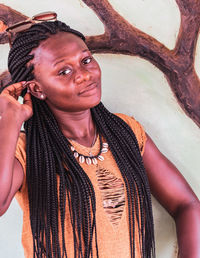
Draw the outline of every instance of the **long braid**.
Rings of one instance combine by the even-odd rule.
[[[92,243],[94,238],[96,243],[96,252],[98,258],[98,250],[96,226],[96,202],[94,189],[90,180],[71,152],[68,141],[59,129],[57,122],[49,108],[45,102],[39,100],[32,96],[33,110],[33,115],[25,124],[27,162],[26,169],[28,189],[30,216],[31,226],[33,237],[33,257],[41,258],[44,257],[54,258],[61,257],[67,257],[67,239],[65,239],[65,212],[66,204],[68,204],[73,232],[74,242],[74,257],[93,257]],[[128,125],[120,118],[112,114],[101,103],[92,110],[92,116],[99,132],[108,141],[111,151],[120,170],[124,180],[127,192],[129,219],[129,231],[130,239],[131,257],[135,257],[135,244],[134,238],[135,222],[138,226],[143,258],[155,257],[155,250],[152,209],[149,185],[142,161],[136,137]],[[35,57],[29,53],[39,45],[41,41],[47,39],[51,34],[55,34],[59,31],[71,32],[85,40],[84,36],[60,21],[55,22],[45,22],[34,25],[26,31],[18,34],[9,53],[8,64],[12,79],[12,83],[19,81],[30,80],[34,79],[34,67],[30,66],[27,68],[26,64]],[[61,240],[59,237],[58,226],[59,219],[61,224]],[[59,198],[58,200],[57,184],[59,191]],[[59,173],[59,185],[57,179]],[[26,90],[21,94],[24,95]]]
[[[141,233],[142,239],[142,250],[144,257],[151,257],[151,251],[153,256],[155,255],[154,245],[153,222],[151,199],[149,185],[143,164],[142,159],[137,141],[135,136],[130,127],[121,119],[117,116],[111,113],[100,103],[99,105],[92,109],[92,112],[94,119],[98,125],[100,131],[107,140],[113,155],[121,172],[127,188],[129,193],[127,197],[128,201],[129,211],[129,224],[132,223],[132,227],[130,227],[130,235],[131,246],[135,247],[134,246],[133,239],[131,238],[134,234],[134,215],[135,211],[138,225]],[[139,203],[141,217],[141,221],[139,221],[138,211],[138,205]],[[135,207],[131,206],[135,203]],[[133,253],[131,257],[135,257]],[[134,254],[134,249],[134,247],[132,250]],[[130,203],[132,200],[132,204]]]

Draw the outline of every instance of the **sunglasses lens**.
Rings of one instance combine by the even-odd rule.
[[[12,33],[17,33],[24,30],[28,29],[32,24],[30,21],[24,21],[24,22],[17,24],[14,25],[8,28],[7,31],[12,31]]]
[[[42,21],[55,20],[57,18],[57,14],[53,12],[45,12],[34,16],[32,19],[35,20]]]

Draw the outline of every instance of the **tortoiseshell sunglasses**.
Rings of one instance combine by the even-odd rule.
[[[30,28],[33,24],[40,23],[46,21],[56,21],[57,19],[57,14],[54,12],[44,12],[33,16],[33,17],[28,19],[24,21],[22,21],[12,25],[6,29],[6,31],[8,34],[9,44],[11,48],[13,41],[13,37],[16,33],[24,31]]]

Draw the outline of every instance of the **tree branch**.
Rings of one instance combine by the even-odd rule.
[[[9,72],[8,71],[4,71],[1,75],[0,73],[0,88],[6,85],[11,81],[11,77]]]
[[[194,56],[200,24],[200,0],[176,0],[181,13],[181,24],[178,38],[175,49],[171,51],[161,43],[149,35],[146,34],[133,26],[115,11],[107,0],[83,0],[84,3],[94,10],[94,11],[103,23],[105,27],[105,33],[101,35],[86,37],[86,42],[90,50],[94,53],[114,53],[130,55],[137,55],[148,60],[161,70],[165,74],[170,86],[180,105],[188,116],[200,127],[200,81],[194,69]],[[8,7],[5,7],[9,9],[4,9],[4,17],[6,13],[17,14],[21,21],[27,17],[20,14]],[[0,43],[4,42],[0,37]]]
[[[199,0],[176,0],[177,6],[178,4],[179,9],[182,14],[183,15],[187,16],[188,15],[194,14],[195,16],[195,14],[199,15],[200,14],[200,10],[199,8],[200,4]]]
[[[94,10],[94,11],[103,23],[105,27],[105,34],[100,36],[92,37],[87,38],[88,47],[97,53],[103,52],[104,53],[118,53],[132,55],[137,55],[150,61],[157,66],[158,61],[163,65],[162,69],[170,69],[172,62],[175,67],[175,64],[171,52],[168,48],[158,41],[152,37],[144,33],[138,29],[133,26],[120,15],[116,12],[107,0],[83,0],[84,3]]]
[[[161,70],[165,75],[170,85],[170,86],[180,105],[188,116],[193,119],[196,124],[200,127],[200,82],[194,68],[194,58],[200,23],[200,0],[176,0],[181,13],[181,22],[179,34],[175,49],[171,51],[169,49],[152,37],[140,31],[130,24],[114,10],[107,0],[83,0],[84,3],[94,10],[94,11],[103,23],[105,27],[105,34],[98,36],[88,37],[87,40],[88,45],[91,50],[96,53],[116,53],[132,55],[137,55],[148,60]]]
[[[26,20],[28,17],[7,6],[3,4],[0,4],[0,20],[7,26],[11,26],[11,25],[21,21],[24,20]],[[3,44],[8,43],[8,36],[6,32],[1,32],[0,35],[0,44]]]
[[[200,1],[194,0],[176,0],[177,3],[181,14],[181,22],[180,29],[177,42],[175,47],[174,52],[177,58],[179,58],[179,61],[181,65],[182,69],[186,70],[191,67],[194,63],[195,53],[198,36],[199,32],[200,24]]]

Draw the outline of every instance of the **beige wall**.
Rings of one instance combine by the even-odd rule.
[[[196,193],[200,198],[200,178],[199,174],[200,162],[199,156],[200,150],[200,130],[184,113],[179,106],[176,101],[163,74],[155,67],[150,63],[140,58],[120,55],[114,55],[100,54],[102,55],[94,55],[99,62],[102,69],[103,100],[104,104],[114,112],[123,112],[132,115],[142,123],[148,133],[152,138],[160,149],[178,168],[189,182]],[[180,15],[175,0],[149,0],[145,1],[141,0],[112,0],[111,3],[129,22],[153,36],[171,49],[174,47],[180,24]],[[39,12],[49,10],[55,10],[58,14],[59,19],[63,20],[70,25],[88,35],[99,34],[103,32],[103,27],[101,23],[92,11],[79,0],[57,0],[55,5],[55,1],[48,0],[39,2],[35,1],[6,0],[1,3],[6,4],[30,17]],[[14,201],[9,210],[0,220],[0,257],[23,257],[23,252],[20,243],[20,236],[22,216],[20,210]],[[157,202],[153,200],[156,234],[157,257],[162,258],[168,258],[175,257],[176,249],[176,240],[174,223],[171,218]],[[2,72],[6,67],[6,58],[8,51],[8,46],[0,45],[1,58],[0,61],[0,71]],[[198,74],[200,74],[200,39],[198,45],[195,64]]]

